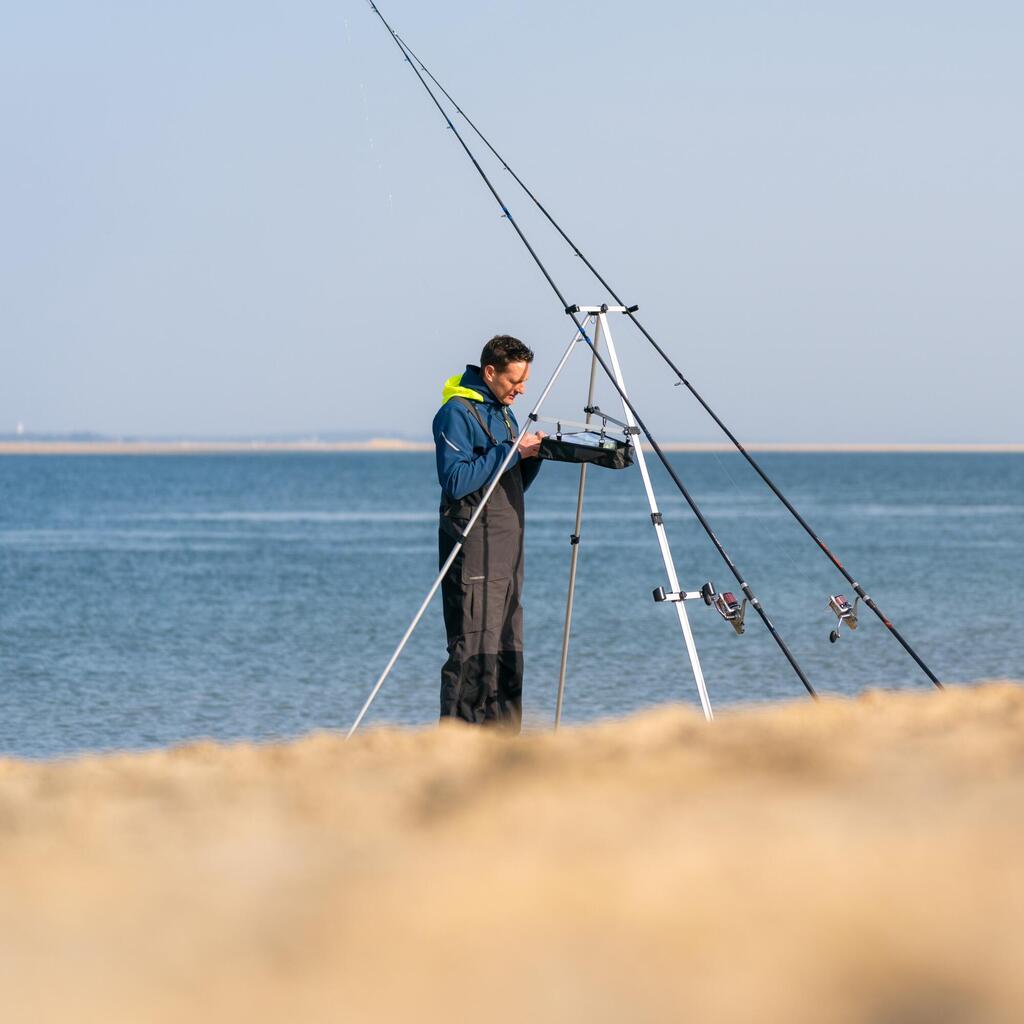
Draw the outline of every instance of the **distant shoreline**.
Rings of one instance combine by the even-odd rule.
[[[268,453],[433,452],[433,443],[381,438],[366,441],[338,442],[299,441],[295,442],[139,441],[46,441],[0,442],[0,455],[167,455]],[[753,442],[744,446],[752,452],[807,453],[1024,453],[1024,443],[985,444],[965,443],[885,443]],[[660,445],[666,452],[727,452],[733,450],[733,445],[722,442],[671,442]]]

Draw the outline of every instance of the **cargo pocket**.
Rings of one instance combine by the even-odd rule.
[[[510,569],[512,560],[507,545],[502,543],[503,538],[493,536],[494,532],[487,523],[479,523],[467,538],[461,554],[461,580],[464,585],[472,585],[487,581],[507,580],[511,574]]]
[[[504,611],[511,582],[509,578],[494,580],[486,580],[462,584],[462,634],[486,632],[500,633],[504,619]]]
[[[466,585],[489,581],[506,581],[513,575],[521,555],[521,537],[517,532],[504,529],[492,521],[486,524],[480,524],[469,534],[461,555],[461,582]]]

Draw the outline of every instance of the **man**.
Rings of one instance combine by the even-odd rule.
[[[444,383],[442,405],[433,421],[438,478],[442,490],[439,535],[439,560],[444,563],[513,444],[518,449],[442,583],[443,609],[449,656],[442,670],[440,715],[477,723],[501,725],[520,730],[523,665],[523,621],[520,600],[523,581],[524,493],[539,472],[538,450],[543,433],[526,433],[515,442],[520,429],[509,407],[525,389],[534,353],[519,340],[502,334],[491,339],[482,350],[479,367],[470,365]]]

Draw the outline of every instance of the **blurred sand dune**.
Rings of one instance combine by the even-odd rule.
[[[1007,682],[938,692],[883,694],[726,712],[710,728],[689,708],[665,708],[628,719],[513,740],[469,728],[371,730],[348,743],[330,733],[272,746],[195,744],[160,752],[83,758],[57,763],[0,762],[0,1020],[14,1021],[650,1021],[917,1024],[1024,1020],[1024,688]]]

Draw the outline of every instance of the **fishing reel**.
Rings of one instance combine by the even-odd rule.
[[[834,644],[840,637],[840,629],[845,622],[851,630],[856,630],[858,623],[857,609],[860,599],[858,595],[852,607],[843,595],[831,595],[827,606],[837,617],[838,621],[836,627],[829,633],[829,641]]]
[[[653,597],[656,602],[675,602],[698,599],[702,599],[705,604],[716,609],[723,619],[731,624],[737,635],[741,635],[746,631],[744,622],[747,597],[740,603],[732,592],[717,593],[712,582],[708,580],[699,591],[689,592],[667,593],[662,586],[653,590]]]
[[[709,581],[701,589],[701,595],[707,605],[714,607],[722,617],[726,621],[732,626],[737,635],[742,635],[745,630],[744,620],[747,603],[745,596],[741,604],[732,592],[716,593],[713,583]]]

